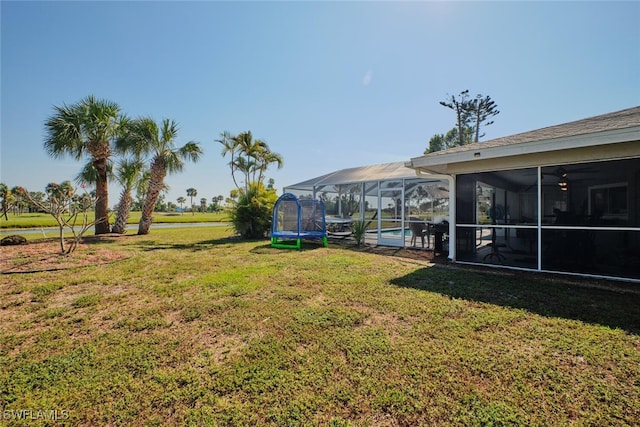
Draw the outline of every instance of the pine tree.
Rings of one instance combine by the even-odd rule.
[[[486,122],[489,118],[497,115],[501,111],[497,110],[497,106],[493,100],[488,96],[483,97],[482,95],[478,94],[475,99],[470,102],[469,104],[471,111],[471,122],[473,123],[474,133],[474,142],[478,142],[480,137],[485,136],[479,134],[481,125],[488,126],[494,123],[493,120]]]

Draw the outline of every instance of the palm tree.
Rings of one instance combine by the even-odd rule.
[[[23,200],[23,203],[27,203],[26,210],[27,208],[27,212],[37,212],[41,211],[40,207],[45,203],[46,195],[43,191],[28,192],[29,196],[28,198],[22,196],[19,191],[12,189],[12,196],[10,200],[13,204],[17,199],[19,200]],[[14,198],[14,195],[19,196]]]
[[[251,187],[259,188],[255,184],[261,184],[264,179],[264,174],[271,164],[277,164],[278,169],[282,168],[283,162],[282,156],[270,150],[267,143],[260,139],[253,139],[251,131],[247,131],[234,136],[225,131],[221,135],[221,139],[217,140],[223,145],[222,156],[231,155],[231,159],[229,163],[231,169],[233,181],[237,188],[241,188],[240,187],[234,173],[239,172],[244,176],[244,189],[246,195]]]
[[[112,229],[112,233],[124,234],[126,230],[126,225],[128,221],[133,201],[132,190],[139,184],[142,177],[142,173],[144,168],[144,164],[140,158],[133,157],[127,158],[121,160],[116,170],[116,179],[123,188],[121,193],[117,211],[116,220]]]
[[[230,153],[231,159],[229,163],[231,169],[232,179],[236,188],[240,188],[237,182],[234,174],[235,170],[236,160],[237,144],[234,136],[227,131],[220,133],[221,139],[215,141],[222,144],[223,148],[221,154],[223,157]]]
[[[251,131],[243,132],[234,137],[234,141],[237,148],[241,154],[244,154],[244,157],[241,156],[237,158],[236,168],[244,174],[245,178],[245,194],[249,195],[249,189],[254,181],[251,178],[256,176],[254,174],[258,167],[258,163],[257,161],[260,153],[268,149],[267,144],[263,141],[258,139],[254,140]]]
[[[281,169],[283,161],[280,155],[271,151],[265,141],[258,139],[253,140],[252,132],[248,131],[232,136],[226,132],[222,134],[222,139],[217,141],[223,145],[222,156],[231,155],[230,166],[233,180],[238,191],[238,202],[234,204],[231,214],[234,227],[243,237],[258,237],[264,234],[269,226],[271,219],[271,209],[274,203],[275,189],[266,189],[264,185],[265,173],[270,165],[276,163]],[[238,171],[244,176],[244,188],[238,187],[238,181],[235,176]]]
[[[29,206],[29,201],[23,191],[23,187],[18,186],[14,186],[9,190],[11,194],[10,201],[13,207],[12,209],[13,213],[19,215],[23,213],[24,208],[28,209],[30,205]],[[44,196],[40,199],[44,200]]]
[[[207,199],[205,198],[201,198],[200,201],[200,206],[201,210],[203,213],[206,212],[207,208]]]
[[[258,182],[262,183],[264,179],[264,175],[268,168],[272,164],[276,164],[278,170],[283,167],[283,159],[281,155],[267,149],[260,152],[258,158],[258,169],[259,173]],[[270,178],[269,188],[273,188],[274,180]]]
[[[152,118],[142,117],[131,122],[131,137],[121,139],[121,149],[128,150],[139,155],[148,154],[152,155],[149,171],[150,177],[144,202],[138,231],[139,235],[148,234],[152,222],[154,209],[161,192],[165,187],[164,180],[167,174],[179,172],[184,169],[185,160],[198,161],[203,151],[198,143],[191,141],[179,148],[174,147],[178,131],[178,126],[176,122],[165,118],[159,126]]]
[[[4,183],[0,183],[0,199],[1,197],[0,203],[2,206],[2,217],[3,215],[8,222],[8,214],[7,214],[9,206],[9,201],[11,196],[11,192],[8,186]]]
[[[111,148],[112,142],[119,133],[123,124],[126,120],[117,104],[108,100],[98,99],[91,95],[70,106],[53,107],[56,112],[45,121],[46,134],[44,148],[51,157],[57,158],[69,155],[78,160],[88,156],[97,173],[96,186],[96,194],[97,198],[95,208],[96,221],[95,226],[95,234],[102,234],[110,232],[108,213],[108,162],[112,153]]]
[[[197,196],[197,190],[194,188],[189,188],[186,190],[187,196],[191,197],[190,198],[190,203],[191,207],[192,215],[194,215],[194,209],[193,198]]]
[[[183,210],[183,205],[186,201],[186,200],[183,196],[179,196],[177,199],[177,201],[180,205],[181,210]]]
[[[49,198],[49,203],[54,205],[61,206],[63,211],[68,209],[75,191],[72,185],[69,181],[65,181],[59,184],[57,183],[49,183],[45,188],[46,193]]]

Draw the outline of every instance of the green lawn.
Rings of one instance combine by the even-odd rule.
[[[229,221],[229,216],[226,212],[213,213],[209,212],[203,213],[196,212],[174,213],[168,213],[156,212],[153,218],[153,223],[188,223],[211,222],[224,222]],[[25,213],[20,215],[8,214],[8,220],[1,216],[0,219],[0,228],[18,228],[51,227],[58,227],[56,220],[51,215],[43,213]],[[131,213],[128,224],[138,224],[141,216],[141,211],[135,211]],[[89,222],[94,220],[93,212],[89,212]],[[110,221],[113,225],[115,218],[113,213]]]
[[[54,411],[68,425],[331,425],[335,426],[494,425],[634,425],[640,417],[640,294],[584,286],[522,273],[473,271],[402,256],[379,253],[342,243],[325,248],[309,243],[301,251],[272,249],[266,241],[237,241],[224,226],[188,229],[153,229],[150,235],[101,238],[87,249],[107,248],[127,252],[132,257],[111,264],[42,273],[3,275],[0,286],[0,412],[6,425],[26,425],[14,417],[15,411]],[[30,420],[29,425],[46,425],[47,420]]]

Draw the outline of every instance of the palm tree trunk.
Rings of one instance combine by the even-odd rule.
[[[112,230],[113,233],[124,234],[126,230],[126,225],[129,218],[132,202],[131,190],[125,188],[121,194],[120,202],[118,208],[117,217]]]
[[[141,218],[139,224],[138,235],[144,235],[148,234],[152,223],[153,216],[153,212],[163,186],[163,180],[166,175],[166,171],[161,163],[154,161],[151,167],[151,176],[146,197],[142,211]]]
[[[108,213],[108,192],[107,169],[107,158],[102,158],[94,161],[94,165],[97,171],[98,177],[96,184],[96,196],[97,198],[95,208],[95,216],[96,220],[95,227],[95,234],[106,234],[110,232]]]

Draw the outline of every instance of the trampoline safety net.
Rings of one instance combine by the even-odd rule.
[[[300,199],[290,193],[286,193],[279,197],[274,206],[272,222],[271,241],[272,247],[285,248],[295,248],[300,249],[302,240],[309,239],[319,239],[326,248],[327,244],[327,239],[324,203],[320,200],[314,199]]]

